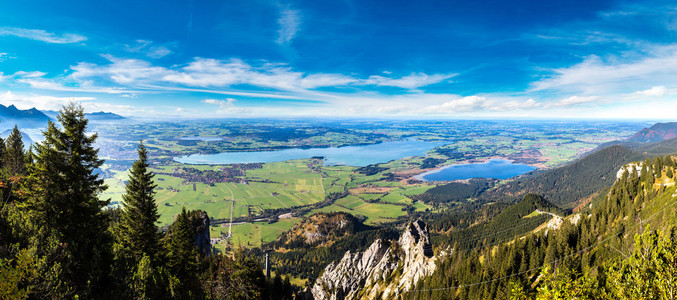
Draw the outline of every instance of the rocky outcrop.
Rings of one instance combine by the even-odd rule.
[[[190,211],[189,222],[191,226],[194,236],[196,245],[199,251],[205,255],[209,255],[211,252],[210,232],[209,230],[210,224],[210,220],[208,215],[205,211],[201,210]]]
[[[394,299],[411,289],[422,277],[430,275],[434,272],[436,260],[430,242],[426,224],[421,221],[417,221],[408,224],[400,238],[396,241],[376,240],[365,252],[352,253],[348,251],[340,261],[332,263],[326,267],[323,273],[316,281],[311,290],[312,296],[316,299]]]
[[[352,215],[342,212],[333,212],[331,213],[318,213],[293,226],[290,230],[280,235],[273,245],[275,247],[282,248],[292,246],[306,245],[311,246],[330,246],[333,242],[342,237],[356,233],[365,230],[372,228],[365,225]]]

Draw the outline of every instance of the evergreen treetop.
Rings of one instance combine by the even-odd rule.
[[[137,263],[145,254],[153,263],[157,262],[157,255],[160,245],[159,240],[160,236],[157,225],[160,214],[158,212],[154,197],[156,185],[153,180],[154,174],[148,168],[147,151],[141,142],[138,147],[138,151],[139,159],[134,162],[130,171],[129,180],[126,186],[126,192],[123,196],[123,211],[116,235],[120,244],[130,252]]]

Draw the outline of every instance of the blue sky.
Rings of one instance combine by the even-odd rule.
[[[677,109],[677,6],[671,1],[256,1],[26,1],[0,2],[0,103],[24,108],[57,109],[67,101],[78,100],[90,111],[110,111],[130,116],[195,118],[200,117],[310,116],[453,118],[612,118],[671,119]]]

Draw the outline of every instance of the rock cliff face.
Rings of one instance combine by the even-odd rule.
[[[195,210],[197,211],[192,211],[189,217],[189,221],[193,230],[196,245],[201,253],[208,255],[211,253],[210,235],[209,231],[210,221],[208,214],[204,211],[200,210]]]
[[[376,240],[365,252],[352,253],[348,251],[340,261],[332,263],[325,268],[324,272],[316,281],[311,290],[312,296],[316,299],[393,299],[406,292],[416,284],[420,278],[432,274],[435,269],[436,258],[433,254],[426,225],[420,220],[409,224],[398,241],[390,241]]]

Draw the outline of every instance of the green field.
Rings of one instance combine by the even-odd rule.
[[[308,216],[318,212],[347,212],[356,215],[361,215],[367,218],[366,219],[365,223],[370,224],[376,224],[390,221],[400,216],[406,215],[406,212],[402,210],[403,206],[378,203],[368,203],[361,199],[350,194],[349,196],[339,199],[332,205],[317,209],[310,212],[305,216]]]
[[[193,210],[197,209],[206,210],[211,218],[218,219],[226,219],[230,217],[231,209],[230,200],[234,200],[233,217],[240,217],[256,216],[265,209],[290,208],[309,205],[324,200],[323,175],[308,168],[309,159],[296,161],[265,164],[261,169],[248,170],[245,177],[250,180],[248,184],[236,183],[223,183],[207,184],[196,182],[189,182],[183,179],[169,175],[156,174],[155,181],[157,185],[156,192],[156,200],[161,217],[160,222],[162,226],[170,224],[183,207]],[[115,172],[115,177],[106,179],[108,190],[99,196],[103,199],[111,199],[119,202],[124,191],[124,183],[127,178],[127,172]],[[217,169],[213,166],[197,165],[174,165],[151,168],[153,172],[168,173],[179,167],[189,167],[204,170]]]
[[[183,207],[192,210],[205,210],[212,219],[229,220],[231,212],[231,200],[233,200],[233,217],[255,217],[267,209],[300,209],[325,200],[325,196],[334,193],[343,194],[349,189],[361,186],[392,187],[391,192],[378,194],[370,193],[349,195],[321,208],[311,209],[306,215],[318,212],[344,211],[365,217],[368,224],[384,223],[407,214],[403,209],[413,201],[406,196],[424,192],[430,185],[402,186],[401,182],[383,182],[381,174],[367,176],[354,172],[355,167],[339,166],[313,166],[313,160],[306,159],[265,164],[259,169],[247,170],[244,178],[247,183],[238,183],[224,182],[209,184],[194,182],[170,175],[179,168],[188,167],[203,170],[218,170],[219,166],[174,164],[152,167],[153,172],[165,174],[156,174],[156,200],[162,226],[170,225]],[[258,247],[262,242],[270,242],[298,221],[298,218],[280,219],[277,223],[255,222],[232,226],[232,237],[229,242],[230,246]],[[127,178],[127,172],[118,171],[113,178],[105,179],[110,188],[100,196],[119,201],[124,191],[124,183]],[[213,226],[210,230],[213,238],[227,234],[228,227]],[[427,207],[421,204],[415,204],[412,209],[424,211]],[[217,249],[224,250],[226,245],[217,245]]]
[[[268,222],[255,222],[237,225],[233,225],[232,230],[232,237],[229,241],[229,245],[232,247],[237,247],[241,246],[249,248],[254,247],[259,247],[262,242],[269,242],[273,241],[283,232],[291,228],[291,227],[302,220],[299,218],[290,218],[286,219],[281,219],[274,223],[269,224]],[[217,238],[228,234],[228,226],[214,225],[210,227],[210,238]],[[225,249],[225,244],[221,244],[216,248],[221,250]]]

